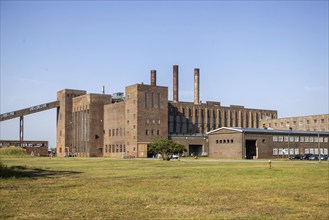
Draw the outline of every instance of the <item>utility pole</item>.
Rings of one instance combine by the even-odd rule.
[[[320,151],[320,131],[318,131],[318,160],[320,164],[321,161],[320,154],[321,156]]]

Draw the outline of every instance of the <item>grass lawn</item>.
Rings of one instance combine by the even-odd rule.
[[[184,159],[180,161],[144,160],[135,159],[131,160],[124,160],[100,158],[23,158],[1,158],[2,164],[7,165],[5,170],[2,165],[0,181],[1,192],[0,207],[0,219],[329,219],[329,162],[291,161],[273,161],[271,170],[265,160],[251,161],[202,160]]]

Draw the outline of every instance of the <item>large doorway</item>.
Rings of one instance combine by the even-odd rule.
[[[189,145],[189,156],[201,156],[202,154],[202,145]]]
[[[253,159],[254,157],[255,155],[256,157],[256,140],[246,140],[246,159]]]

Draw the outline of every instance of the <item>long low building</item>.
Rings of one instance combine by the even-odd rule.
[[[328,154],[329,146],[328,140],[329,138],[329,132],[317,131],[283,130],[258,129],[256,128],[232,128],[222,127],[209,132],[208,131],[209,151],[209,158],[249,159],[268,158],[280,158],[298,154],[305,154],[309,153],[314,154],[318,154],[320,149],[320,154]]]
[[[0,140],[0,148],[5,147],[13,146],[18,147],[22,146],[26,151],[26,152],[28,155],[37,156],[48,156],[48,141],[39,141],[33,140],[35,141],[30,140],[26,140],[22,143],[18,140]]]

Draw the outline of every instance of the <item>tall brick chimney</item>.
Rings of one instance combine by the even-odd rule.
[[[151,84],[152,86],[156,86],[156,70],[151,70]]]
[[[196,68],[194,70],[194,104],[200,104],[199,101],[199,70],[200,69]]]
[[[173,102],[176,103],[179,101],[178,92],[178,65],[174,65],[173,68]]]

